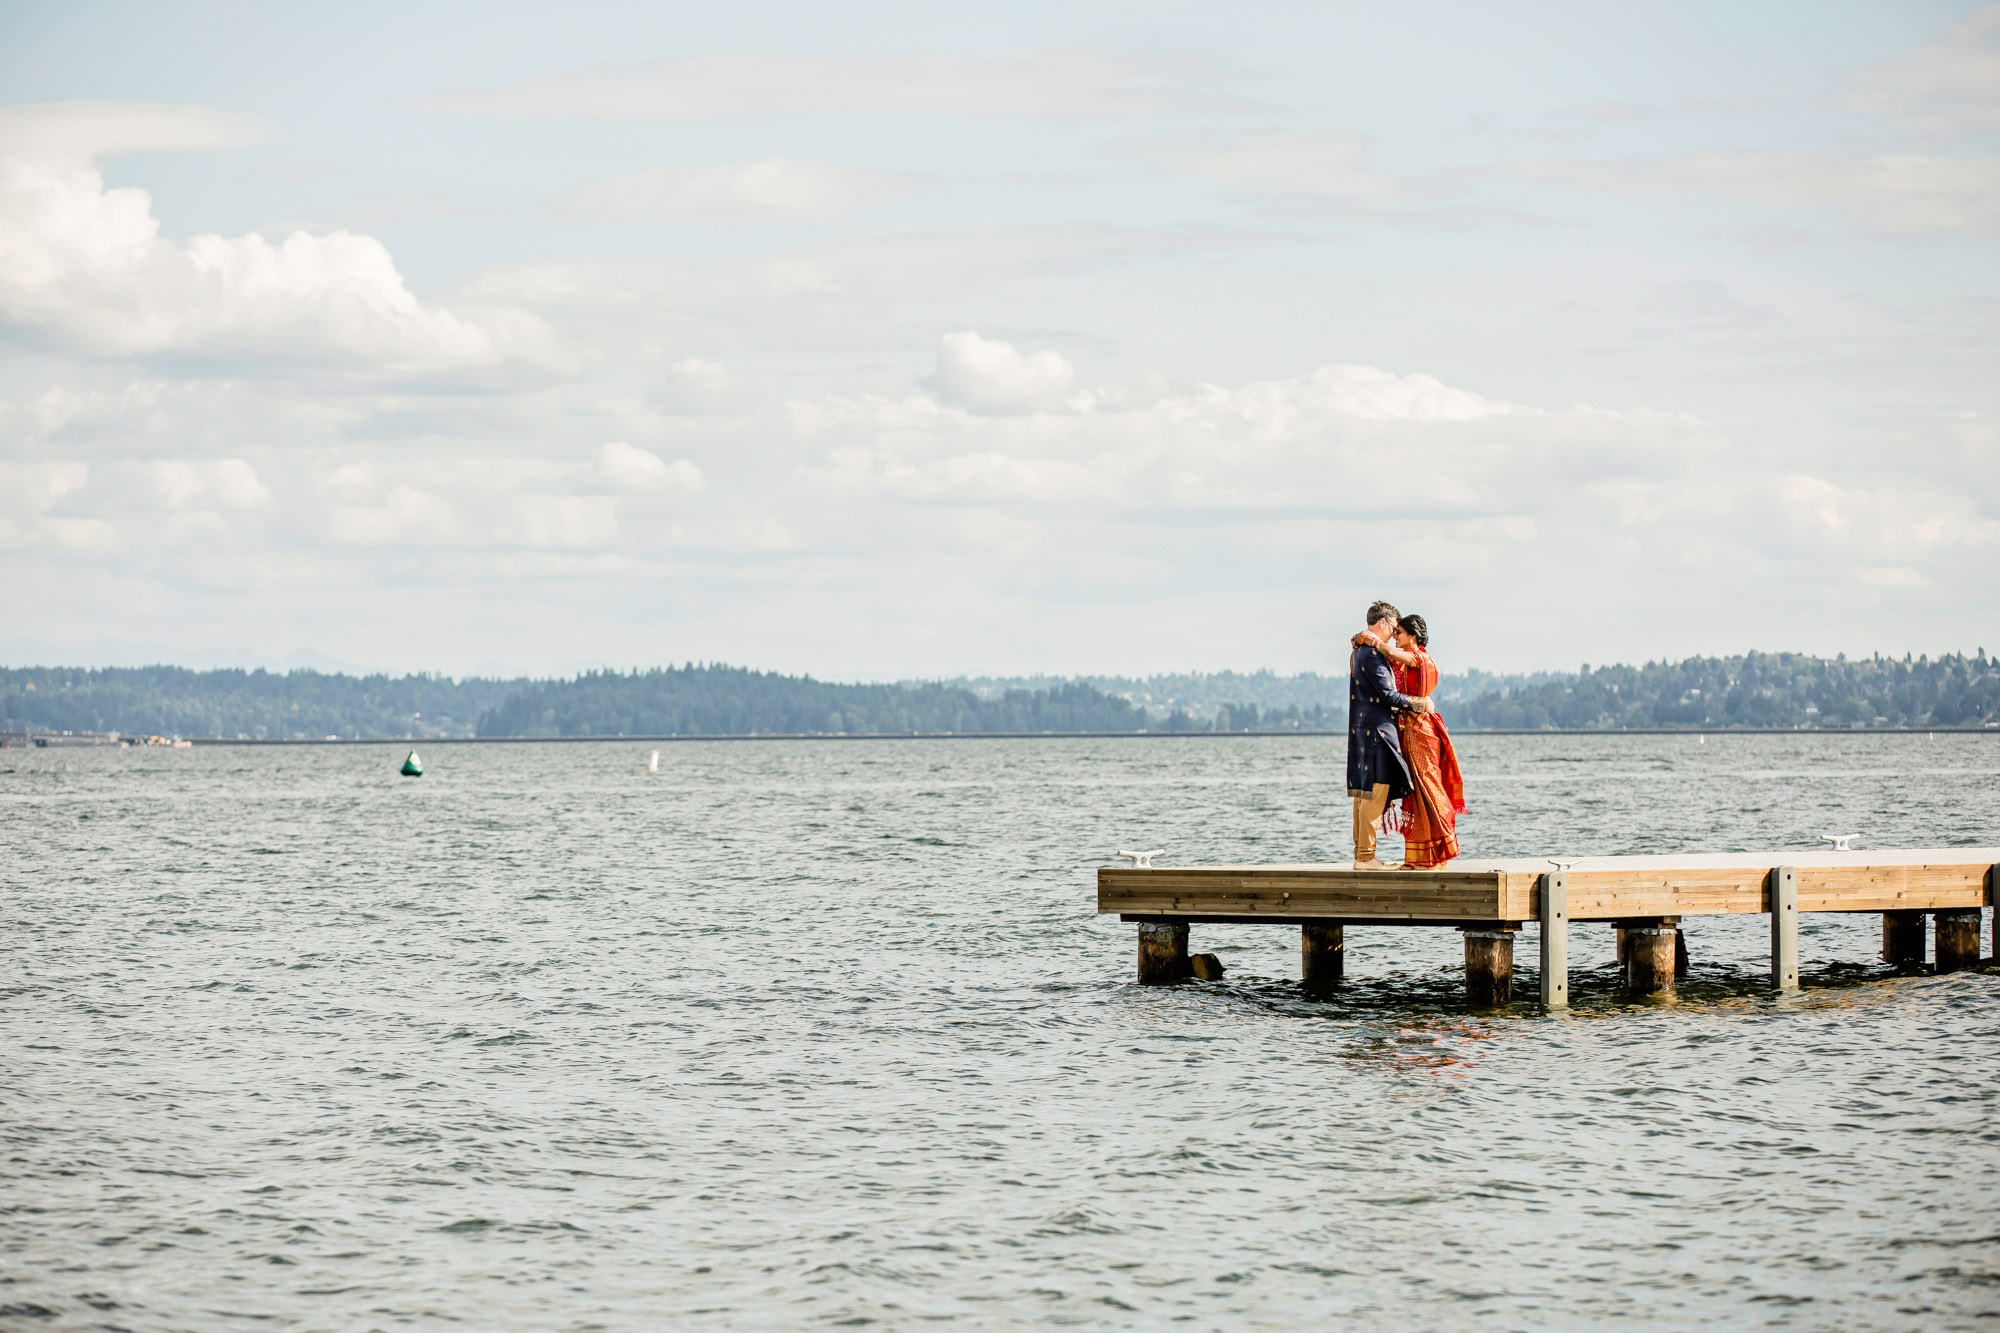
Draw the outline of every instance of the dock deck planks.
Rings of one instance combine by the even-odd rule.
[[[1658,916],[1769,913],[1769,873],[1783,864],[1797,868],[1800,912],[1975,909],[1990,904],[1989,870],[2000,861],[2000,848],[1947,848],[1843,853],[1813,851],[1578,858],[1565,864],[1571,920],[1606,920]],[[1540,879],[1556,866],[1547,859],[1459,861],[1442,870],[1361,871],[1347,863],[1257,866],[1102,868],[1097,871],[1098,912],[1177,919],[1325,920],[1436,923],[1535,920],[1540,912]]]
[[[1302,926],[1305,980],[1338,978],[1345,925],[1453,926],[1468,932],[1468,992],[1506,1003],[1512,932],[1530,920],[1542,922],[1544,959],[1564,974],[1543,979],[1544,1003],[1566,1003],[1567,925],[1579,921],[1616,922],[1630,985],[1647,994],[1672,990],[1673,970],[1657,962],[1685,943],[1676,935],[1680,918],[1735,914],[1771,914],[1774,982],[1783,990],[1797,986],[1797,917],[1803,913],[1860,912],[1884,914],[1885,960],[1921,963],[1923,916],[1935,918],[1938,970],[1958,970],[1976,963],[1981,910],[1995,901],[2000,847],[1594,857],[1562,862],[1527,858],[1460,862],[1427,870],[1357,870],[1349,863],[1247,866],[1102,867],[1097,871],[1097,911],[1141,925],[1140,980],[1150,983],[1181,979],[1188,925],[1245,923]],[[1639,956],[1626,946],[1628,936],[1654,952]],[[1996,953],[2000,953],[2000,916],[1995,916]]]

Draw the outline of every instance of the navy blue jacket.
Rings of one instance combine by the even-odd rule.
[[[1348,716],[1348,787],[1350,796],[1367,796],[1375,784],[1389,783],[1389,800],[1401,799],[1414,788],[1402,749],[1393,710],[1411,708],[1415,700],[1396,690],[1394,675],[1387,660],[1376,648],[1366,645],[1354,649],[1350,661],[1350,696]]]

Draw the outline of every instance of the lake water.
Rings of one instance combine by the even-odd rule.
[[[1573,1013],[1467,1011],[1456,931],[1349,928],[1349,985],[1324,1001],[1300,994],[1295,929],[1195,928],[1229,978],[1162,990],[1134,985],[1134,928],[1093,914],[1093,872],[1118,847],[1161,847],[1183,862],[1346,859],[1342,737],[681,743],[647,775],[644,744],[423,745],[427,777],[398,778],[403,747],[0,752],[0,1327],[142,1329],[1002,1327],[1679,1327],[1988,1328],[2000,1310],[2000,975],[1897,973],[1878,963],[1879,917],[1805,917],[1802,995],[1768,994],[1765,918],[1690,920],[1694,975],[1667,1004],[1618,997],[1608,927],[1572,932]],[[1820,832],[1862,832],[1863,846],[2000,845],[2000,736],[1466,737],[1468,856],[1814,848]],[[1534,994],[1531,927],[1516,992]]]

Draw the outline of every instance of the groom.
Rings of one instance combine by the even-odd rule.
[[[1402,751],[1395,713],[1397,708],[1422,713],[1432,711],[1431,701],[1406,695],[1395,690],[1395,678],[1385,657],[1374,647],[1366,644],[1351,650],[1347,782],[1353,809],[1354,866],[1359,869],[1389,869],[1376,856],[1377,828],[1389,802],[1409,794],[1413,782]],[[1377,601],[1367,609],[1368,633],[1383,642],[1395,632],[1400,613],[1388,602]]]

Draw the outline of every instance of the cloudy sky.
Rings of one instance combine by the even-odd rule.
[[[1943,2],[1698,4],[671,4],[479,4],[8,5],[0,26],[0,564],[0,661],[326,662],[395,669],[543,672],[702,658],[836,676],[1338,667],[1340,636],[1374,595],[1426,613],[1446,661],[1509,670],[1764,648],[1847,653],[2000,649],[2000,7]]]

